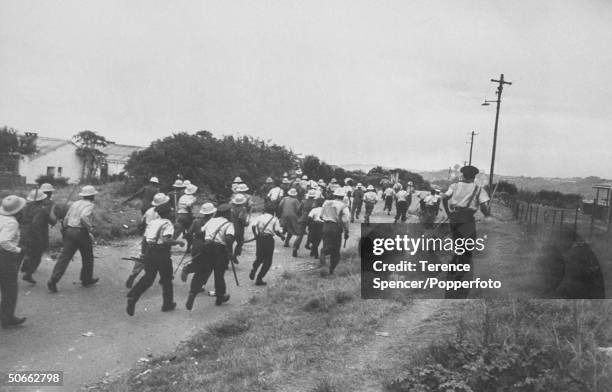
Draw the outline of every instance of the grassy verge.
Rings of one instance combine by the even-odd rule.
[[[96,229],[96,239],[100,242],[105,242],[118,239],[132,234],[134,229],[137,225],[140,218],[140,212],[137,206],[137,202],[130,203],[129,205],[120,205],[124,198],[120,195],[124,185],[121,181],[97,186],[96,187],[99,193],[96,197],[94,210]],[[78,195],[79,187],[73,191],[74,186],[60,188],[53,194],[53,199],[58,206],[63,206],[69,198],[71,202],[79,199]],[[55,250],[61,247],[61,236],[58,224],[50,230],[50,249]],[[25,198],[32,187],[7,190],[0,191],[0,199],[9,194],[16,194]],[[129,226],[126,230],[124,225]]]
[[[336,390],[333,385],[355,385],[349,374],[333,371],[344,366],[340,359],[356,347],[368,344],[377,328],[383,324],[384,318],[404,307],[397,301],[360,300],[359,260],[357,252],[343,254],[343,260],[334,277],[329,277],[317,270],[295,273],[286,272],[261,295],[253,297],[240,309],[228,314],[225,319],[211,325],[180,346],[175,352],[133,369],[118,379],[106,384],[99,384],[95,390],[104,391],[191,391],[196,390],[219,391],[316,390]]]
[[[469,303],[456,329],[456,337],[430,346],[404,365],[407,373],[402,379],[389,381],[386,390],[395,392],[428,391],[608,391],[612,381],[612,360],[600,347],[612,346],[612,304],[606,301],[564,300],[544,301],[486,301],[474,300]]]

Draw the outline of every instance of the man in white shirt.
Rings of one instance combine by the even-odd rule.
[[[330,264],[329,273],[332,274],[339,262],[340,256],[340,250],[342,243],[342,234],[344,231],[344,239],[347,240],[349,236],[349,229],[350,213],[348,208],[342,200],[345,196],[344,192],[342,188],[337,188],[333,195],[334,199],[325,201],[322,207],[321,218],[324,221],[322,231],[323,247],[320,254],[320,264],[325,265],[326,259],[326,255],[330,254]]]
[[[92,231],[94,227],[93,221],[94,197],[98,193],[93,186],[87,185],[82,188],[79,194],[82,199],[75,202],[71,205],[63,220],[63,226],[65,230],[63,234],[63,243],[62,250],[55,265],[50,279],[47,284],[49,292],[53,293],[57,293],[57,284],[62,277],[75,253],[78,249],[81,256],[82,264],[80,279],[83,287],[87,287],[98,282],[99,278],[93,278],[94,255],[93,254],[93,235]]]
[[[383,211],[387,211],[387,215],[390,215],[395,194],[395,192],[393,188],[389,186],[384,190],[383,194],[385,203]]]
[[[161,310],[164,312],[175,310],[176,304],[173,300],[173,268],[170,250],[173,245],[184,245],[184,241],[177,241],[173,239],[174,233],[174,225],[169,219],[171,211],[170,201],[168,197],[168,201],[156,207],[159,218],[152,221],[147,225],[144,236],[147,243],[145,259],[145,273],[127,294],[127,304],[126,311],[130,316],[134,316],[135,306],[140,297],[153,283],[158,273],[160,277],[160,283],[162,287],[162,297],[163,301]]]
[[[460,182],[451,184],[446,193],[442,195],[442,201],[449,218],[453,241],[471,239],[476,240],[476,226],[474,216],[479,208],[487,218],[490,214],[488,206],[489,197],[484,189],[483,189],[474,182],[476,174],[480,171],[474,166],[465,166],[460,169],[463,176]],[[455,254],[452,259],[452,263],[459,264],[471,264],[472,260],[472,252],[467,250],[461,255]],[[447,290],[445,293],[445,298],[466,298],[469,293],[469,289],[461,289],[454,292]],[[446,280],[462,281],[466,272],[449,272]]]
[[[374,207],[378,200],[378,196],[373,185],[369,184],[366,189],[366,192],[363,197],[365,205],[365,212],[364,223],[368,225],[370,224],[370,217],[374,208]]]
[[[209,261],[200,272],[196,272],[198,279],[201,279],[202,283],[207,281],[209,276],[214,272],[215,290],[216,299],[215,305],[219,306],[230,299],[229,294],[226,294],[226,286],[224,275],[232,254],[232,247],[235,237],[234,226],[230,220],[231,214],[231,206],[228,204],[222,204],[217,209],[217,216],[211,219],[202,227],[202,231],[204,240],[203,251],[205,258]],[[191,289],[186,306],[190,310],[198,293]],[[192,288],[195,287],[192,279]],[[197,279],[195,275],[193,279]]]
[[[261,269],[257,275],[255,285],[262,286],[267,284],[263,279],[272,265],[274,249],[274,235],[276,235],[284,241],[284,236],[282,232],[282,228],[278,219],[274,215],[275,209],[273,205],[266,205],[265,209],[265,213],[256,218],[252,225],[252,230],[256,240],[256,259],[249,274],[249,279],[254,280],[258,269],[261,265]]]
[[[20,235],[18,219],[20,219],[21,212],[26,205],[26,200],[13,194],[4,198],[0,206],[0,321],[2,328],[10,327],[19,325],[25,322],[26,318],[19,318],[14,315],[17,303],[18,289],[17,279],[19,266],[23,256],[23,250],[19,247]]]

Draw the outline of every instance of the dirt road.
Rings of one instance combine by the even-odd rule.
[[[44,260],[35,277],[39,282],[35,286],[20,280],[18,314],[29,318],[22,328],[0,330],[0,373],[10,370],[64,370],[64,388],[44,388],[45,391],[61,390],[72,391],[86,384],[128,369],[141,359],[171,351],[182,341],[211,322],[219,319],[232,310],[241,306],[253,295],[263,290],[248,279],[248,272],[254,257],[254,241],[246,245],[237,270],[241,287],[236,287],[231,272],[225,275],[231,300],[221,307],[214,305],[214,298],[202,293],[197,299],[193,311],[187,311],[184,306],[188,291],[188,285],[175,278],[175,300],[179,307],[171,313],[161,313],[161,286],[155,283],[138,302],[134,318],[125,313],[125,280],[132,267],[132,262],[120,260],[125,256],[138,254],[138,239],[133,239],[108,246],[98,246],[95,250],[95,275],[101,279],[98,285],[83,289],[78,282],[81,258],[77,255],[58,285],[59,293],[49,295],[45,284],[53,266],[52,260]],[[277,242],[274,264],[266,279],[271,281],[283,271],[303,268],[307,251],[301,250],[302,257],[293,259],[289,250]],[[177,266],[182,254],[177,249],[172,257]],[[22,392],[37,389],[22,387],[16,390]],[[213,289],[211,283],[205,288]]]
[[[35,277],[39,284],[33,285],[20,280],[18,309],[17,314],[29,318],[22,328],[0,330],[0,372],[12,370],[64,370],[64,388],[44,388],[45,391],[75,391],[87,384],[127,370],[140,360],[171,351],[181,342],[206,325],[221,318],[230,311],[244,305],[250,297],[264,290],[248,279],[248,272],[254,258],[255,242],[246,244],[237,271],[241,287],[236,287],[231,273],[225,274],[231,299],[222,307],[214,306],[214,297],[203,294],[197,298],[193,311],[186,311],[184,306],[189,286],[175,279],[175,300],[178,304],[177,310],[169,313],[161,312],[161,286],[155,283],[138,302],[135,317],[129,317],[125,311],[127,289],[124,285],[133,263],[120,258],[138,254],[139,239],[133,239],[107,246],[96,246],[95,251],[95,274],[101,281],[93,287],[83,288],[79,285],[80,258],[77,254],[58,286],[59,294],[49,294],[45,285],[54,264],[46,255]],[[271,281],[284,271],[308,268],[312,259],[307,258],[307,250],[301,249],[299,259],[291,258],[290,248],[285,248],[277,241],[273,266],[266,280]],[[381,214],[382,204],[378,203],[373,221],[392,221],[393,217]],[[355,246],[359,231],[359,222],[351,225],[352,238],[349,245]],[[176,266],[183,252],[177,247],[172,255]],[[19,392],[38,390],[36,388],[20,387]],[[213,289],[210,283],[206,289]]]

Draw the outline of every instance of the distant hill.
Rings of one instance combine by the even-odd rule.
[[[360,170],[366,173],[367,173],[373,168],[381,165],[373,164],[359,164],[353,163],[355,164],[342,164],[336,165],[350,171],[356,170]]]
[[[567,178],[549,177],[532,177],[520,176],[494,175],[495,182],[500,179],[514,184],[520,189],[524,189],[532,191],[549,190],[558,191],[564,193],[572,193],[581,195],[586,199],[592,199],[594,196],[592,187],[597,184],[608,183],[612,183],[612,180],[599,178],[594,176],[584,178],[578,177]],[[447,181],[449,177],[449,169],[442,169],[444,170],[419,172],[425,180],[432,182],[435,181]],[[488,181],[488,174],[482,173],[478,175],[481,181]],[[450,178],[459,176],[459,172],[453,168],[450,172]]]

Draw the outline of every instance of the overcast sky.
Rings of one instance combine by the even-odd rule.
[[[495,99],[495,85],[489,81],[503,73],[514,85],[504,88],[500,118],[496,173],[535,176],[612,176],[612,1],[544,1],[279,1],[45,1],[5,0],[0,1],[0,124],[45,135],[67,138],[83,129],[95,130],[117,143],[143,145],[177,131],[211,130],[215,135],[242,133],[268,139],[299,152],[316,155],[330,163],[373,163],[422,170],[441,169],[468,159],[468,133],[475,129],[474,163],[488,171],[493,134],[495,106],[481,107],[483,98]]]

